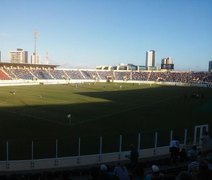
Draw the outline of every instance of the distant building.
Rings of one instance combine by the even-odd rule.
[[[28,52],[23,50],[24,49],[17,49],[17,51],[11,51],[9,52],[10,60],[11,63],[28,63]]]
[[[209,61],[209,72],[212,72],[212,61]]]
[[[150,50],[146,52],[146,69],[152,69],[150,68],[155,67],[155,51],[154,50]]]
[[[164,70],[173,70],[174,68],[174,66],[173,61],[171,57],[166,57],[168,58],[163,58],[161,61],[161,69]]]
[[[129,64],[120,64],[117,66],[117,70],[138,70],[138,66],[137,65]]]
[[[111,70],[111,66],[105,66],[101,65],[103,66],[96,66],[96,70]]]
[[[138,68],[138,70],[146,70],[146,66],[139,65]]]
[[[34,52],[31,56],[31,64],[40,64],[40,56],[36,54],[36,56]]]
[[[99,70],[117,70],[130,71],[134,71],[142,69],[142,70],[146,70],[146,67],[142,66],[140,66],[132,64],[120,64],[116,66],[97,66],[96,69]]]

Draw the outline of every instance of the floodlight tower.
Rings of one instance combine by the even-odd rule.
[[[46,51],[46,63],[49,64],[49,58],[48,51]]]
[[[36,30],[34,33],[34,54],[35,62],[37,62],[37,48],[36,50],[37,46],[38,33]]]

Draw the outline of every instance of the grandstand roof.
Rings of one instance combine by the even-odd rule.
[[[0,67],[13,68],[18,68],[16,67],[21,68],[39,68],[37,69],[43,68],[50,69],[54,69],[60,65],[56,65],[42,64],[32,64],[18,63],[14,63],[0,62]]]

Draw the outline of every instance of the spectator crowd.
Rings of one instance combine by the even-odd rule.
[[[27,80],[40,79],[44,80],[53,79],[64,79],[95,80],[107,80],[109,76],[114,80],[121,80],[126,81],[130,80],[137,81],[149,81],[164,82],[187,83],[212,83],[212,72],[185,72],[169,71],[165,72],[159,71],[139,71],[141,72],[133,71],[115,71],[93,70],[68,70],[50,69],[52,70],[44,69],[17,69],[13,68],[9,69],[8,68],[4,68],[0,70],[0,80],[17,79],[23,79]]]

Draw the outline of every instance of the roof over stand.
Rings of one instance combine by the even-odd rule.
[[[54,69],[60,65],[56,65],[42,64],[30,64],[18,63],[14,63],[0,62],[0,68],[10,68],[25,69]]]

